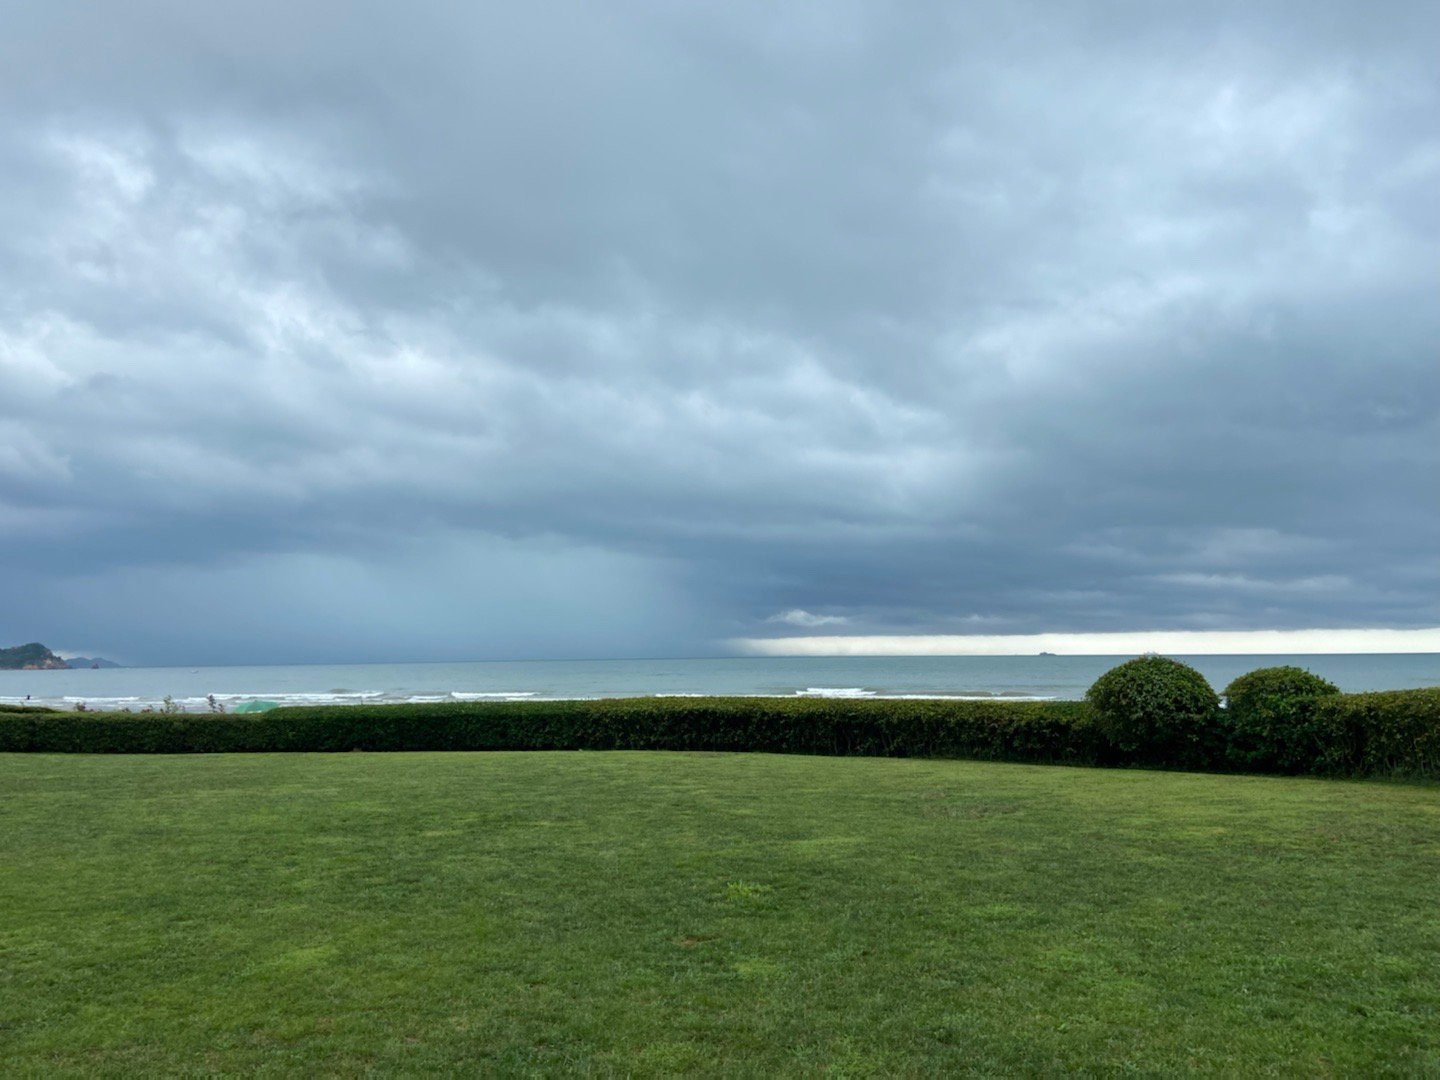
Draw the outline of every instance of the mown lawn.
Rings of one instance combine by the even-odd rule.
[[[1440,787],[902,760],[654,753],[394,754],[160,757],[0,756],[0,1073],[365,1072],[833,1074],[1014,1072],[1440,1073]]]

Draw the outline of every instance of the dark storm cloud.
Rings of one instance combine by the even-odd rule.
[[[937,633],[1436,624],[1440,441],[1440,147],[1434,5],[1008,5],[999,11],[872,5],[197,5],[153,3],[121,6],[4,5],[0,59],[0,530],[7,601],[0,635],[183,660],[711,651],[721,638],[795,631]]]

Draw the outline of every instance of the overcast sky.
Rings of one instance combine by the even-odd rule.
[[[653,3],[0,3],[0,645],[30,640],[147,663],[715,654],[742,637],[1426,626],[1440,622],[1440,4],[1412,3]]]

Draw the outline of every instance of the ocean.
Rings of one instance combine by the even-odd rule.
[[[138,709],[157,705],[167,696],[187,711],[205,711],[210,694],[225,708],[259,698],[284,704],[340,704],[474,700],[527,700],[680,695],[746,695],[863,698],[919,698],[1076,699],[1105,671],[1124,660],[1121,656],[1059,656],[651,659],[150,668],[44,671],[0,671],[0,702],[31,700],[33,704],[101,709]],[[1440,654],[1386,654],[1382,655],[1273,655],[1180,657],[1203,672],[1218,691],[1237,675],[1264,666],[1293,663],[1326,677],[1348,692],[1440,685]]]

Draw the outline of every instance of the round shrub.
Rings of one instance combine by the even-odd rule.
[[[1094,710],[1097,724],[1115,746],[1140,760],[1161,764],[1192,766],[1208,764],[1224,747],[1217,721],[1219,698],[1200,671],[1178,661],[1160,656],[1149,655],[1125,662],[1102,675],[1085,695]]]
[[[1224,691],[1226,701],[1227,755],[1234,764],[1262,769],[1305,770],[1313,765],[1320,750],[1319,734],[1314,728],[1314,705],[1317,699],[1339,693],[1338,687],[1313,673],[1295,666],[1279,666],[1256,670],[1234,679]]]

